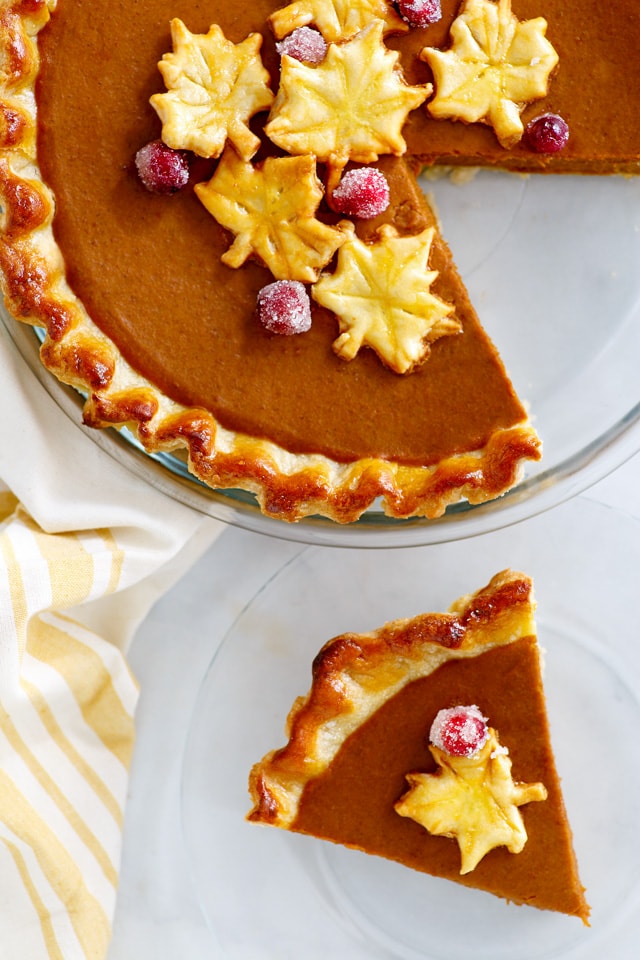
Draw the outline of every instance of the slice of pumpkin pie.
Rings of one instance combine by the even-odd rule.
[[[448,613],[433,613],[388,623],[370,634],[345,634],[329,641],[314,659],[312,689],[294,703],[287,721],[288,743],[266,755],[250,772],[250,790],[254,805],[247,819],[325,839],[399,862],[408,867],[490,892],[509,901],[574,915],[587,922],[589,911],[580,879],[550,739],[535,626],[531,580],[522,574],[507,570],[495,576],[485,588],[458,601]]]

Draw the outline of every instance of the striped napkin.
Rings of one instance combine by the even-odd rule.
[[[222,527],[163,497],[114,462],[60,411],[5,338],[0,336],[0,408],[3,412],[0,439],[0,905],[0,959],[5,960],[101,960],[106,956],[115,904],[128,776],[134,743],[137,684],[128,667],[125,654],[136,628],[153,603],[210,544]]]

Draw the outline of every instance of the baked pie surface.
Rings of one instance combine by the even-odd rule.
[[[433,613],[391,622],[367,634],[345,634],[328,641],[314,659],[310,692],[294,701],[286,723],[287,743],[255,764],[248,780],[253,804],[248,820],[308,834],[401,862],[408,867],[491,892],[510,901],[578,916],[586,923],[589,913],[579,876],[550,739],[535,626],[532,582],[526,575],[508,570],[496,575],[486,587],[457,601],[448,613]],[[527,839],[519,854],[496,845],[470,872],[461,873],[460,852],[452,837],[434,835],[395,809],[415,771],[428,774],[438,769],[428,748],[429,729],[439,710],[472,703],[488,718],[510,756],[514,781],[544,784],[546,799],[521,807]]]
[[[316,304],[312,330],[300,337],[271,337],[255,326],[256,292],[273,277],[253,259],[238,270],[220,262],[230,245],[229,235],[206,211],[191,189],[169,199],[148,196],[132,173],[132,158],[141,145],[159,135],[159,120],[148,100],[164,90],[157,63],[171,48],[169,21],[179,16],[193,32],[207,33],[214,19],[236,44],[254,30],[263,33],[262,58],[276,79],[278,66],[272,33],[264,24],[276,5],[266,0],[233,10],[202,10],[195,0],[143,2],[133,18],[126,3],[84,5],[60,0],[49,23],[49,5],[34,0],[3,7],[5,66],[2,107],[4,151],[0,179],[6,212],[0,258],[10,312],[47,330],[42,359],[59,377],[88,393],[84,420],[94,426],[129,422],[149,450],[187,448],[193,473],[214,487],[238,486],[255,492],[265,513],[290,521],[317,512],[339,521],[354,521],[378,496],[391,516],[436,516],[461,496],[478,503],[501,494],[515,483],[523,462],[540,456],[539,442],[493,348],[481,328],[429,209],[404,158],[383,156],[379,162],[390,180],[392,200],[387,214],[356,229],[368,241],[383,220],[405,237],[436,227],[429,268],[437,273],[432,292],[452,306],[464,332],[437,340],[424,363],[405,376],[390,372],[369,348],[347,363],[332,354],[337,332],[336,317]],[[411,155],[426,159],[415,139],[414,124],[432,125],[422,106],[413,110],[403,131]],[[403,67],[406,83],[424,83],[428,67],[414,59]],[[485,139],[492,131],[438,120],[448,128]],[[384,38],[390,48],[417,40],[420,30]],[[202,160],[191,180],[203,182],[211,175],[211,165]],[[500,147],[501,162],[487,155],[478,162],[511,164],[513,152]],[[456,12],[443,4],[443,25]],[[254,160],[264,161],[264,146]]]

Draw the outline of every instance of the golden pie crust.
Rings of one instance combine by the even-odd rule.
[[[313,661],[311,690],[294,702],[286,722],[286,745],[270,752],[250,771],[249,788],[253,804],[247,820],[314,836],[398,861],[414,869],[488,891],[508,900],[575,915],[586,923],[590,913],[578,875],[572,840],[550,742],[541,677],[540,653],[536,639],[532,581],[522,573],[506,569],[492,578],[486,587],[457,601],[447,613],[431,613],[393,621],[369,633],[346,633],[327,642]],[[433,835],[394,811],[414,772],[436,770],[427,747],[429,728],[438,710],[474,702],[495,728],[513,760],[514,780],[542,782],[541,801],[522,808],[528,840],[517,855],[499,847],[490,851],[472,871],[461,873],[458,846],[452,838]]]

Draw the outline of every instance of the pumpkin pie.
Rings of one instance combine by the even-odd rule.
[[[560,912],[588,921],[589,911],[580,879],[550,739],[536,633],[531,579],[522,574],[507,570],[496,575],[485,588],[456,602],[448,613],[430,613],[391,622],[367,634],[346,633],[329,641],[314,659],[310,692],[296,700],[287,719],[288,742],[253,766],[249,783],[253,804],[248,820],[313,836],[399,862],[407,867],[491,893],[512,902]]]
[[[237,487],[254,492],[264,513],[290,522],[317,513],[345,523],[356,519],[376,500],[391,517],[437,516],[461,497],[476,504],[501,495],[517,482],[527,461],[540,459],[540,442],[493,346],[480,325],[434,217],[414,178],[420,164],[449,163],[604,173],[636,170],[640,150],[624,79],[636,61],[630,51],[638,15],[576,2],[481,0],[498,16],[496,36],[534,31],[535,86],[497,111],[510,122],[492,126],[493,108],[471,120],[451,113],[441,74],[450,58],[459,65],[454,24],[475,8],[443,1],[441,18],[429,27],[410,27],[387,0],[304,0],[280,6],[272,0],[204,7],[195,0],[140,0],[134,17],[127,3],[10,0],[1,6],[0,191],[5,211],[0,242],[0,267],[8,310],[18,319],[43,327],[42,361],[56,376],[85,393],[84,421],[94,427],[129,424],[148,451],[179,451],[199,479],[216,489]],[[142,147],[162,139],[170,150],[190,156],[186,183],[174,196],[159,196],[144,188],[135,159]],[[258,322],[262,293],[272,282],[303,286],[305,331],[283,337]],[[340,184],[355,167],[379,169],[387,183],[389,206],[369,218],[342,212]],[[512,131],[549,112],[563,116],[570,127],[569,142],[556,154],[539,154]],[[285,52],[287,38],[300,28],[312,31],[326,47],[325,59],[315,66]],[[350,94],[326,117],[322,91],[344,87]],[[228,71],[217,83],[232,93],[211,111],[211,85],[218,69]],[[361,97],[362,64],[376,77]]]

